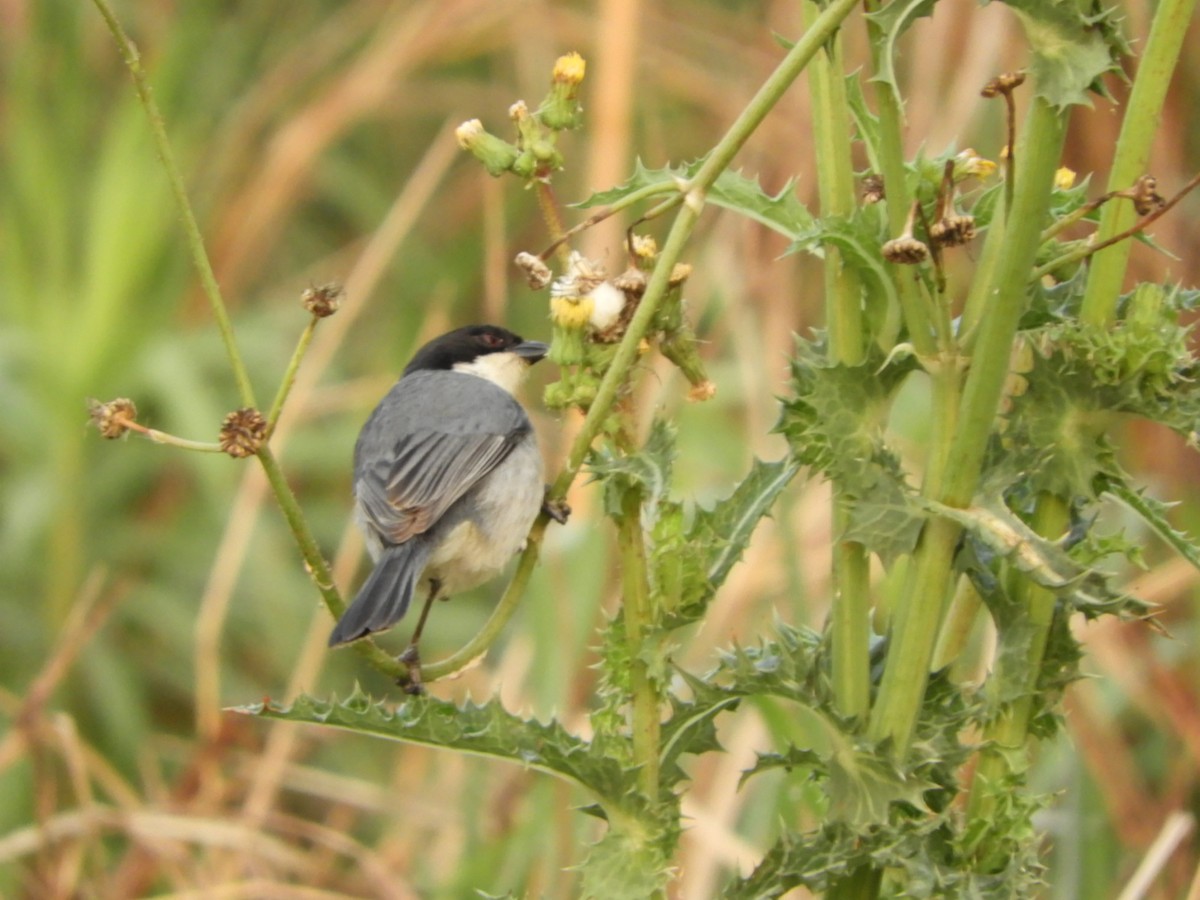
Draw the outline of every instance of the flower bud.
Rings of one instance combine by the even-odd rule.
[[[571,53],[557,59],[553,70],[551,89],[538,111],[538,116],[543,124],[555,131],[567,130],[577,128],[581,123],[582,107],[578,99],[578,89],[585,75],[586,63],[578,53]]]
[[[483,163],[490,175],[498,176],[511,169],[521,153],[515,146],[487,132],[477,118],[463,123],[456,130],[455,135],[460,147],[470,152]]]

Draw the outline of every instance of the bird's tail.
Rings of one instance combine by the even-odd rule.
[[[429,549],[425,542],[418,539],[384,549],[372,572],[338,622],[329,638],[329,646],[343,644],[388,628],[400,620],[406,613],[429,554]]]

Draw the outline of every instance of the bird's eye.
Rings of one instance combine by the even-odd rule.
[[[503,339],[497,334],[489,332],[486,332],[479,336],[481,341],[485,346],[495,348],[503,345]]]

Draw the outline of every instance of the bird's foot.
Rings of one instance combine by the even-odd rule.
[[[397,679],[397,684],[409,695],[418,696],[426,693],[422,677],[419,652],[417,644],[410,644],[399,657],[399,661],[405,664],[407,668],[407,674]]]
[[[551,519],[561,525],[565,525],[567,523],[571,510],[570,506],[563,500],[554,500],[547,496],[544,500],[542,506],[542,511]]]

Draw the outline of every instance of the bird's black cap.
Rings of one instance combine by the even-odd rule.
[[[460,363],[468,363],[482,356],[494,353],[511,352],[528,360],[532,363],[544,357],[549,348],[544,343],[525,340],[517,334],[501,327],[492,325],[470,325],[447,333],[429,342],[420,348],[404,370],[404,375],[423,370],[448,370]]]

